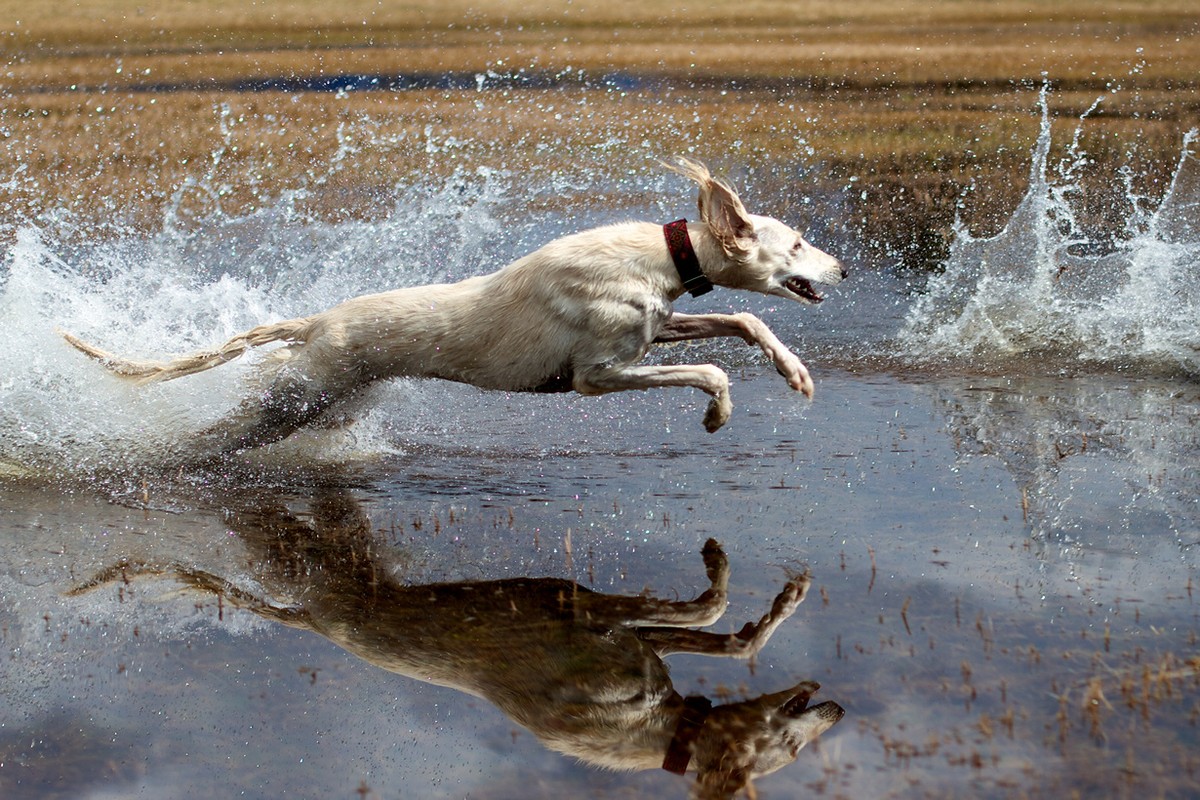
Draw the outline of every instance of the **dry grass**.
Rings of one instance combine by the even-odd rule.
[[[11,59],[8,76],[14,86],[65,85],[102,80],[112,87],[134,81],[148,69],[156,79],[189,81],[292,72],[459,70],[475,71],[502,64],[512,68],[661,71],[734,75],[800,76],[870,85],[896,82],[969,82],[1037,79],[1043,71],[1063,81],[1119,79],[1142,56],[1155,64],[1154,81],[1193,84],[1198,13],[1193,2],[1149,0],[1134,5],[1110,0],[1079,0],[1065,9],[1046,4],[1008,0],[914,3],[856,0],[834,4],[785,0],[700,5],[685,11],[663,0],[536,6],[510,0],[382,3],[371,0],[348,0],[335,4],[309,0],[285,0],[250,4],[237,0],[214,0],[153,6],[124,0],[78,0],[70,5],[0,0],[0,31]],[[128,68],[118,75],[113,67],[118,57]]]
[[[84,0],[65,6],[0,0],[1,82],[7,93],[0,111],[0,200],[14,216],[61,208],[102,216],[115,202],[132,220],[154,221],[184,182],[207,174],[222,197],[193,199],[238,210],[321,178],[350,131],[361,146],[332,178],[339,191],[325,195],[329,213],[370,214],[381,192],[412,177],[472,165],[547,172],[600,169],[613,176],[646,169],[651,157],[690,150],[736,171],[778,162],[807,165],[836,191],[858,181],[863,225],[904,230],[922,213],[944,226],[963,185],[978,185],[967,207],[982,226],[1002,217],[1018,196],[1036,126],[1034,86],[1046,75],[1057,85],[1053,108],[1066,119],[1078,114],[1111,85],[1119,84],[1088,126],[1089,143],[1107,158],[1140,160],[1148,182],[1162,178],[1200,107],[1194,64],[1200,63],[1200,13],[1191,2],[1075,2],[1068,11],[1010,0],[901,4],[876,0],[718,4],[682,14],[660,0],[531,8],[516,2],[407,2],[289,0],[252,4],[222,0],[152,6],[118,0]],[[625,72],[656,79],[635,91],[582,85],[553,90],[437,90],[334,93],[233,91],[233,82],[255,77],[472,72],[574,75]],[[430,155],[429,141],[454,144]]]

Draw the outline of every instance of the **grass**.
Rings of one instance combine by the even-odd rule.
[[[14,219],[61,209],[105,219],[114,206],[136,224],[154,224],[188,181],[207,174],[230,212],[250,207],[286,190],[332,180],[340,190],[325,197],[325,214],[375,214],[380,193],[411,179],[471,165],[537,172],[619,175],[648,170],[653,157],[689,150],[736,173],[782,164],[802,164],[822,185],[808,190],[838,192],[854,183],[866,235],[899,247],[914,225],[945,229],[970,184],[965,213],[980,228],[998,225],[1019,197],[1037,127],[1035,86],[1045,79],[1054,83],[1053,109],[1066,127],[1102,93],[1106,99],[1086,125],[1086,142],[1112,169],[1129,162],[1149,186],[1166,179],[1184,130],[1199,117],[1200,12],[1189,2],[1152,1],[1139,4],[1083,0],[1064,10],[1009,0],[906,4],[873,0],[714,4],[684,13],[659,0],[537,8],[514,2],[406,2],[287,0],[259,4],[214,0],[152,5],[118,0],[85,0],[65,6],[0,0],[0,38],[6,63],[0,65],[0,203]],[[653,79],[634,90],[574,83],[555,90],[437,90],[334,93],[235,91],[236,81],[288,76],[457,72],[469,75],[488,71],[569,76],[626,73]],[[327,168],[350,131],[358,131],[361,147],[330,177]],[[779,205],[794,203],[797,188],[780,187]],[[431,158],[430,140],[455,144]]]
[[[1190,2],[1159,0],[1130,4],[1108,0],[1079,0],[1065,10],[1031,2],[971,0],[920,4],[857,0],[835,4],[784,0],[707,4],[685,11],[664,0],[538,7],[509,0],[379,3],[374,0],[346,0],[337,4],[300,0],[247,4],[238,0],[207,0],[150,6],[124,0],[78,0],[68,6],[0,0],[0,31],[10,55],[9,77],[17,87],[92,82],[99,75],[112,86],[133,82],[148,69],[160,79],[185,81],[298,71],[351,71],[482,70],[492,66],[652,71],[807,78],[864,85],[998,82],[1038,78],[1044,71],[1065,82],[1117,80],[1142,57],[1155,63],[1154,73],[1143,80],[1192,84],[1199,45],[1193,40],[1200,14]],[[119,57],[128,67],[119,75],[112,66]]]

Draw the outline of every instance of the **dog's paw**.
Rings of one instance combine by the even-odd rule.
[[[729,420],[732,410],[732,403],[728,392],[723,392],[712,398],[707,408],[703,422],[706,431],[712,433],[718,430]]]
[[[789,351],[785,350],[775,356],[774,363],[779,374],[785,378],[791,388],[804,394],[807,398],[812,399],[814,392],[814,384],[805,366],[800,359]]]
[[[784,588],[774,600],[770,614],[771,618],[777,620],[785,619],[791,616],[806,596],[811,582],[809,575],[805,572],[791,576]]]
[[[728,581],[729,567],[728,559],[720,544],[715,539],[709,538],[702,548],[702,556],[708,579],[714,586]]]

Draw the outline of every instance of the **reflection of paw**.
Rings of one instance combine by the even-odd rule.
[[[751,657],[761,649],[781,623],[791,616],[806,596],[810,583],[808,573],[792,575],[783,589],[776,597],[769,612],[758,623],[748,622],[733,636],[728,649],[738,657],[746,658]]]
[[[730,418],[732,410],[732,403],[728,392],[722,392],[710,400],[704,418],[703,423],[707,432],[712,433],[721,428]]]
[[[709,580],[714,586],[721,584],[728,576],[729,566],[727,557],[720,545],[715,539],[709,538],[702,549],[702,556],[706,569],[706,573]]]
[[[805,597],[810,585],[810,578],[807,572],[792,576],[779,595],[775,598],[770,615],[774,620],[778,621],[790,617]]]

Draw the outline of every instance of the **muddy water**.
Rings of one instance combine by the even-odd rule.
[[[584,222],[547,213],[520,226],[500,222],[525,193],[517,176],[465,173],[456,187],[398,187],[394,214],[373,224],[296,219],[285,202],[252,216],[124,236],[28,222],[5,254],[0,314],[11,337],[0,375],[0,630],[6,654],[0,669],[0,793],[5,797],[686,797],[688,781],[660,771],[617,775],[554,753],[485,700],[389,672],[314,632],[284,625],[266,609],[313,608],[338,574],[407,585],[561,576],[606,593],[692,597],[706,586],[699,550],[709,536],[722,542],[731,560],[730,611],[713,629],[729,632],[762,615],[791,573],[807,565],[815,588],[752,664],[684,655],[669,658],[676,690],[728,700],[780,690],[811,678],[848,713],[792,765],[756,782],[759,797],[1088,796],[1191,796],[1200,770],[1200,582],[1196,574],[1200,535],[1200,393],[1197,384],[1192,158],[1185,148],[1175,192],[1161,208],[1133,202],[1127,229],[1090,248],[1070,221],[1070,177],[1050,179],[1035,157],[1029,197],[1004,233],[982,241],[962,230],[939,274],[917,277],[896,265],[868,265],[814,309],[721,293],[681,304],[687,311],[753,309],[807,360],[818,385],[814,403],[795,396],[753,352],[730,343],[668,348],[656,359],[720,363],[733,377],[734,419],[716,436],[701,431],[702,398],[686,391],[587,398],[486,394],[463,386],[404,382],[379,389],[357,425],[200,468],[177,462],[178,444],[236,403],[244,364],[143,391],[105,379],[54,338],[58,324],[126,352],[203,345],[269,317],[292,316],[356,293],[487,270],[565,229],[632,216],[666,220],[689,212],[687,188],[646,175],[665,195],[656,205],[600,211]],[[431,608],[430,635],[447,625],[454,608]],[[532,647],[527,631],[514,630],[513,648]]]

